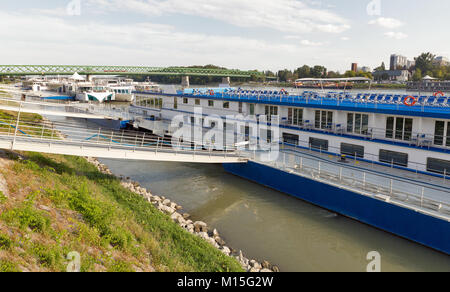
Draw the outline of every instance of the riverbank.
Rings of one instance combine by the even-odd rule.
[[[189,213],[182,213],[183,207],[174,202],[171,201],[163,196],[152,195],[146,188],[141,187],[139,183],[132,181],[128,178],[120,177],[121,185],[130,191],[141,196],[156,207],[160,211],[169,216],[177,224],[182,228],[192,234],[196,235],[204,240],[226,255],[236,259],[247,272],[280,272],[278,267],[270,264],[267,260],[261,263],[256,260],[244,257],[242,251],[238,251],[230,247],[228,247],[216,229],[211,230],[205,222],[199,221],[192,221]],[[96,167],[101,172],[107,175],[113,175],[106,165],[102,164],[96,158],[88,158],[88,161]]]
[[[201,238],[184,230],[141,196],[125,188],[117,177],[101,172],[84,158],[67,156],[0,151],[0,271],[65,271],[70,261],[66,258],[77,253],[80,257],[79,271],[142,271],[235,272],[244,271],[237,260],[224,254]],[[1,112],[3,117],[14,117],[15,113]],[[43,121],[42,117],[35,115],[28,115],[37,121]]]
[[[80,271],[198,271],[207,272],[242,271],[240,264],[235,260],[227,256],[200,238],[189,233],[181,228],[142,197],[124,188],[119,180],[113,176],[101,173],[84,158],[52,155],[43,155],[36,153],[17,154],[2,151],[0,161],[1,165],[0,242],[0,271],[65,271],[68,263],[67,255],[74,251],[80,254],[81,260]]]
[[[267,262],[261,263],[245,258],[242,253],[226,246],[218,231],[209,229],[206,223],[190,220],[189,214],[181,213],[182,207],[163,197],[155,196],[135,182],[115,177],[106,167],[93,158],[85,158],[34,153],[16,153],[3,150],[0,154],[0,237],[0,271],[64,271],[68,262],[66,258],[69,253],[76,252],[81,256],[80,271],[147,271],[235,272],[240,271],[262,272],[279,271],[278,267],[273,267]],[[26,118],[49,123],[51,122],[37,115],[26,114]],[[1,112],[0,116],[9,119],[15,119],[15,112]]]

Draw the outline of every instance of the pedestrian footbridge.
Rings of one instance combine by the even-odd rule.
[[[69,123],[52,123],[44,121],[40,122],[15,119],[15,121],[0,118],[0,149],[20,151],[26,151],[87,157],[152,161],[200,163],[213,163],[217,164],[230,163],[246,163],[247,159],[241,157],[234,146],[228,147],[224,150],[216,151],[211,147],[161,138],[157,138],[147,133],[128,131],[103,130],[98,128],[91,128]]]

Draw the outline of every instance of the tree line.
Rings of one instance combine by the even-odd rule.
[[[360,71],[356,72],[349,70],[342,74],[340,72],[330,71],[325,67],[321,65],[312,66],[304,65],[294,70],[284,69],[277,72],[252,70],[255,74],[249,78],[231,78],[232,82],[242,83],[250,81],[266,81],[266,77],[274,77],[280,82],[292,82],[297,79],[306,78],[337,78],[360,77],[365,77],[371,79],[375,78],[371,72],[366,72]],[[418,81],[427,75],[443,80],[450,80],[450,66],[436,63],[435,60],[436,56],[431,53],[423,53],[415,58],[415,65],[408,69],[411,73],[414,81]],[[215,83],[221,83],[222,77],[202,76],[190,76],[190,83],[197,85],[205,85]],[[181,83],[181,76],[151,76],[151,80],[158,83],[167,84],[174,84]],[[211,64],[204,66],[191,66],[186,68],[213,69],[228,69]],[[374,72],[381,71],[386,71],[386,66],[384,62],[379,67],[375,68]],[[378,79],[385,80],[389,79],[389,75],[386,73],[379,75]],[[147,78],[146,76],[134,77],[138,81],[143,81]]]

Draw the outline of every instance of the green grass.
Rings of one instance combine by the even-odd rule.
[[[17,226],[23,229],[29,228],[36,232],[44,232],[49,227],[50,223],[50,219],[41,211],[36,210],[33,206],[34,202],[34,199],[37,194],[33,193],[18,207],[8,211],[2,214],[0,218],[14,226]]]
[[[13,243],[13,242],[7,235],[0,233],[0,250],[8,250],[12,247]]]
[[[0,260],[0,273],[9,272],[20,272],[20,271],[17,267],[13,262],[4,260]]]
[[[1,190],[0,193],[0,204],[4,204],[7,200],[8,199]]]
[[[0,217],[2,221],[12,228],[17,228],[21,232],[38,234],[41,241],[26,240],[24,244],[25,255],[35,259],[42,268],[54,271],[65,271],[66,254],[74,250],[79,250],[82,258],[82,271],[92,271],[98,265],[104,266],[105,270],[114,272],[131,271],[145,261],[149,261],[157,271],[185,271],[212,272],[243,271],[236,259],[226,256],[208,243],[184,230],[140,196],[129,191],[121,186],[118,178],[100,173],[95,167],[82,158],[76,157],[26,153],[26,160],[16,160],[11,167],[12,175],[16,176],[19,189],[34,189],[19,203],[7,209]],[[70,225],[61,229],[50,228],[55,222],[55,218],[50,214],[37,208],[41,204],[56,208],[60,214],[74,212],[81,215],[82,221],[72,215],[69,219]],[[90,248],[101,251],[99,255],[92,255],[85,251]],[[8,243],[5,238],[5,246],[12,246]]]
[[[100,188],[100,192],[105,195],[107,200],[116,203],[128,216],[132,216],[146,231],[154,235],[164,248],[154,255],[156,261],[166,266],[171,270],[176,268],[178,260],[195,271],[241,271],[239,264],[233,259],[224,255],[219,251],[201,239],[186,232],[177,225],[167,216],[158,211],[155,207],[147,203],[145,199],[140,196],[130,192],[122,187],[118,179],[101,173],[92,165],[82,158],[74,157],[64,157],[67,162],[55,167],[69,172],[63,172],[63,179],[66,185],[71,185],[77,191],[67,196],[71,208],[81,213],[89,224],[99,230],[101,235],[108,239],[111,244],[123,248],[129,246],[133,240],[131,235],[123,228],[111,228],[114,217],[117,212],[114,206],[90,197],[86,184],[80,183],[79,176],[84,177]],[[44,161],[39,154],[33,154],[32,159],[40,162]],[[62,203],[61,194],[56,201]],[[74,174],[76,168],[78,175]],[[54,192],[50,195],[55,197]]]
[[[0,250],[7,251],[8,257],[4,258],[0,252],[0,271],[18,271],[17,264],[31,270],[35,270],[37,265],[40,271],[65,271],[68,262],[66,258],[70,252],[76,251],[81,255],[81,271],[100,271],[123,272],[138,270],[210,272],[243,271],[240,265],[234,258],[228,257],[208,243],[184,230],[140,196],[125,189],[116,177],[103,174],[83,158],[70,156],[46,155],[35,153],[24,153],[25,159],[21,160],[12,155],[7,155],[12,161],[11,165],[0,170],[7,180],[11,201],[0,191],[0,227],[7,228],[12,235],[10,237],[0,232]],[[17,113],[0,111],[0,120],[14,120]],[[37,122],[43,121],[39,115],[27,114],[23,118]],[[17,243],[11,239],[16,237]]]

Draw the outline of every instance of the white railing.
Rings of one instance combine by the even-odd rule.
[[[333,184],[341,187],[345,187],[360,193],[388,202],[397,202],[443,215],[448,217],[450,214],[450,188],[437,186],[432,186],[429,184],[407,179],[400,179],[392,176],[379,174],[368,170],[366,171],[341,164],[325,161],[318,158],[304,156],[299,153],[290,153],[283,151],[279,152],[278,159],[269,162],[265,158],[267,153],[263,152],[243,150],[240,154],[256,162],[280,169],[287,172],[299,175],[328,184]]]
[[[0,119],[0,139],[10,139],[12,143],[12,150],[17,140],[38,141],[44,142],[50,145],[67,145],[92,146],[101,147],[107,149],[118,149],[125,150],[173,153],[179,153],[208,156],[213,157],[238,157],[235,145],[226,145],[222,150],[216,150],[212,143],[199,144],[177,140],[167,139],[154,136],[144,132],[128,131],[120,131],[98,128],[80,127],[79,125],[67,123],[53,123],[44,121],[38,122],[27,120],[10,118],[12,119]]]

